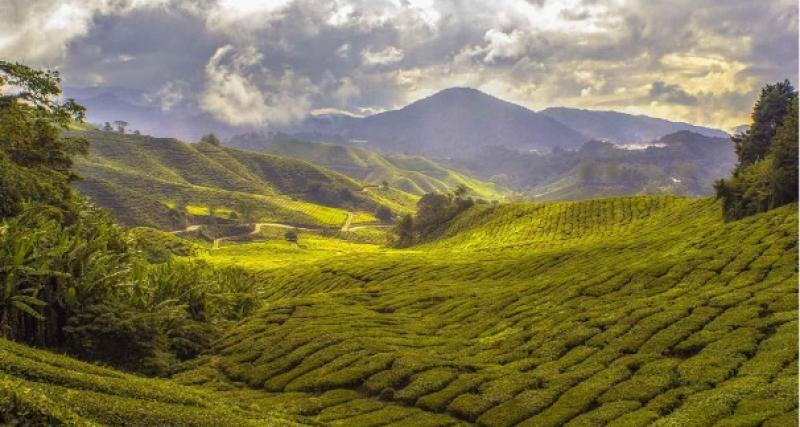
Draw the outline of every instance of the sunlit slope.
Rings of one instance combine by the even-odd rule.
[[[197,367],[177,375],[180,381],[217,387],[248,399],[258,399],[284,411],[344,425],[447,425],[467,422],[490,426],[699,425],[793,425],[797,415],[797,206],[789,206],[737,222],[722,223],[718,205],[711,200],[634,197],[559,204],[528,204],[476,208],[456,220],[439,241],[402,251],[366,252],[327,259],[325,263],[265,269],[267,305],[257,315],[235,327]]]
[[[265,154],[220,147],[205,143],[189,144],[171,138],[158,138],[101,131],[71,132],[71,136],[86,137],[90,142],[90,155],[78,160],[76,170],[84,179],[75,186],[101,206],[111,209],[123,224],[151,226],[174,230],[175,216],[165,212],[165,206],[179,202],[189,205],[213,206],[253,217],[252,221],[276,221],[302,225],[340,226],[347,217],[347,210],[373,212],[378,205],[385,205],[399,212],[410,211],[416,198],[396,190],[364,191],[364,184],[346,176],[304,161]]]
[[[244,407],[235,401],[223,399],[206,390],[183,386],[167,380],[147,379],[100,367],[0,339],[0,422],[4,425],[113,425],[146,426],[162,425],[209,426],[233,425],[242,426],[281,426],[308,425],[301,417],[285,416],[265,406],[251,405]]]
[[[112,211],[116,220],[124,225],[133,226],[143,225],[170,230],[179,228],[173,220],[177,216],[166,207],[172,202],[179,200],[191,205],[202,206],[213,206],[239,212],[246,210],[259,221],[274,221],[303,226],[334,226],[342,224],[348,215],[346,210],[306,202],[281,195],[267,196],[256,194],[230,191],[170,181],[149,176],[135,171],[94,163],[84,163],[78,168],[85,177],[74,184],[80,191],[89,196],[93,202]]]
[[[482,181],[423,157],[397,154],[380,154],[362,147],[309,142],[295,139],[278,139],[272,141],[248,145],[283,156],[306,160],[374,185],[378,185],[385,181],[391,186],[413,194],[420,195],[429,192],[448,193],[460,185],[467,186],[475,196],[490,199],[500,199],[509,191],[491,182]]]

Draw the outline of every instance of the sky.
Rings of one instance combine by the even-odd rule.
[[[493,0],[88,0],[0,0],[0,59],[61,70],[65,87],[122,88],[140,94],[139,99],[165,113],[175,110],[198,111],[232,127],[255,128],[290,125],[311,113],[336,112],[364,115],[400,107],[451,86],[468,86],[536,110],[556,105],[642,114],[726,129],[747,123],[752,105],[762,85],[787,78],[796,84],[798,73],[798,8],[796,0]]]

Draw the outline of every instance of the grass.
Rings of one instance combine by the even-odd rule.
[[[35,349],[0,339],[0,419],[4,423],[28,425],[136,425],[140,426],[163,425],[186,425],[205,426],[228,425],[308,425],[302,417],[284,415],[274,411],[255,410],[241,405],[236,401],[223,398],[205,389],[183,386],[167,380],[148,379],[85,363],[63,356]]]
[[[176,203],[188,206],[188,214],[202,216],[209,214],[209,206],[214,206],[221,216],[235,212],[244,222],[281,222],[299,226],[340,227],[346,220],[348,211],[358,211],[357,222],[375,221],[371,214],[379,205],[386,205],[396,212],[410,212],[414,205],[416,198],[396,190],[380,192],[364,191],[364,184],[346,176],[304,161],[267,154],[250,152],[214,146],[206,143],[189,144],[173,139],[131,135],[94,130],[72,131],[68,135],[87,138],[91,143],[89,157],[77,159],[76,170],[84,179],[76,184],[77,188],[100,206],[110,209],[123,225],[152,227],[167,230],[179,229],[185,222],[173,209]]]
[[[478,205],[457,218],[434,241],[406,250],[393,250],[302,234],[305,250],[279,241],[226,247],[208,254],[210,263],[233,263],[261,270],[265,284],[263,309],[231,330],[208,355],[176,376],[177,381],[205,386],[247,399],[270,401],[288,413],[344,425],[451,425],[470,423],[487,426],[607,425],[780,425],[797,415],[797,206],[789,206],[733,223],[722,223],[718,204],[711,200],[667,197],[623,197],[578,202]]]
[[[434,191],[444,193],[451,192],[460,185],[468,187],[474,196],[489,199],[501,199],[510,191],[498,185],[472,177],[466,174],[420,156],[378,154],[362,147],[336,145],[303,141],[294,139],[288,140],[277,139],[268,142],[247,144],[247,147],[269,152],[279,155],[309,161],[375,186],[386,182],[392,187],[417,196]]]
[[[205,354],[184,364],[170,380],[144,379],[0,340],[0,400],[16,414],[29,414],[45,424],[62,421],[110,424],[289,425],[299,423],[352,426],[558,426],[721,425],[784,426],[796,422],[798,404],[797,205],[791,205],[728,224],[721,220],[720,207],[714,200],[667,197],[621,197],[578,202],[477,205],[455,219],[434,239],[420,246],[399,250],[301,231],[298,244],[283,241],[280,230],[261,230],[266,241],[227,245],[192,255],[219,266],[239,265],[258,272],[263,307],[228,330]]]
[[[218,250],[208,251],[199,257],[214,265],[237,265],[253,269],[270,269],[292,264],[296,265],[321,263],[328,259],[341,256],[345,254],[370,253],[385,251],[380,247],[373,244],[365,244],[324,237],[314,233],[299,232],[297,244],[283,240],[282,231],[276,234],[269,235],[270,240],[250,243],[223,245]]]

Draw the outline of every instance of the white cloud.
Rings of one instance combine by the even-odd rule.
[[[182,80],[190,86],[188,97],[197,92],[199,105],[227,122],[247,124],[289,121],[311,108],[335,108],[351,111],[369,111],[390,108],[453,85],[473,86],[536,109],[554,105],[609,109],[637,108],[640,112],[723,127],[745,121],[760,86],[773,80],[797,79],[797,6],[792,0],[761,2],[740,0],[735,6],[716,0],[677,0],[666,2],[631,0],[355,0],[0,0],[0,57],[45,66],[63,66],[65,83],[123,85],[135,78],[139,89],[163,91],[161,108],[174,109],[186,100],[164,83]],[[128,42],[119,34],[134,34],[141,21],[158,16],[153,7],[163,7],[177,37],[164,39],[163,45]],[[697,98],[697,106],[665,102],[679,99],[677,89],[664,93],[677,83],[686,94]],[[228,45],[210,59],[216,47]],[[129,12],[149,7],[147,14]],[[146,28],[160,32],[157,22]],[[67,54],[76,55],[72,62],[65,60]]]
[[[158,105],[162,112],[167,112],[171,110],[176,106],[188,98],[191,91],[191,87],[187,82],[180,80],[176,80],[172,81],[169,81],[163,85],[156,91],[145,95],[145,101]]]
[[[164,4],[166,0],[132,0],[124,1],[96,0],[2,0],[0,4],[0,57],[18,61],[22,61],[36,65],[51,66],[59,65],[63,60],[70,42],[86,35],[90,31],[95,16],[116,13],[123,14],[135,9],[159,6]]]
[[[365,65],[371,66],[392,64],[401,61],[404,57],[404,51],[393,46],[389,46],[381,50],[375,51],[370,48],[363,51],[362,55]]]
[[[528,48],[528,37],[522,30],[515,29],[508,33],[495,29],[491,29],[486,32],[484,38],[488,44],[486,48],[486,55],[484,59],[485,62],[492,63],[499,59],[515,59],[520,57],[525,54]]]
[[[229,44],[218,49],[208,62],[206,68],[206,87],[200,97],[200,106],[219,120],[234,126],[247,126],[284,125],[300,119],[311,111],[311,96],[317,92],[316,87],[306,78],[287,70],[280,75],[275,75],[260,65],[264,57],[252,48],[237,50]]]

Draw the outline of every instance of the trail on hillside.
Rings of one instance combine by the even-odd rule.
[[[312,232],[317,232],[322,230],[318,228],[313,228],[297,227],[292,225],[280,223],[253,223],[253,230],[247,233],[231,236],[226,236],[214,239],[212,245],[212,249],[218,249],[220,241],[233,240],[253,236],[257,234],[265,227],[270,227],[286,229],[295,229],[299,231]]]
[[[253,230],[247,233],[239,234],[231,236],[226,236],[217,238],[212,241],[212,249],[218,249],[221,242],[225,241],[236,240],[249,237],[256,235],[265,227],[269,227],[287,229],[294,229],[305,232],[321,232],[322,228],[317,228],[299,227],[289,224],[269,222],[270,223],[260,223],[242,224],[252,226]],[[351,226],[355,214],[351,210],[348,215],[341,229],[341,232],[352,232],[358,230],[369,228],[391,228],[391,225],[373,224],[355,226]],[[175,234],[194,232],[198,230],[201,226],[200,224],[188,225],[185,229],[171,231],[170,233]]]
[[[347,213],[347,217],[341,229],[342,232],[346,232],[350,231],[350,227],[354,214],[351,210]]]

